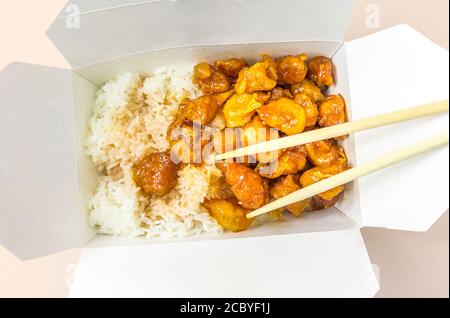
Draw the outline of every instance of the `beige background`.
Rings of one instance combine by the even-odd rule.
[[[427,233],[416,233],[367,228],[362,231],[372,262],[378,266],[381,282],[381,289],[377,297],[449,297],[449,221],[447,212]],[[69,67],[64,58],[46,37],[44,33],[56,15],[63,7],[66,0],[5,0],[0,2],[0,69],[13,61],[21,61],[61,67]],[[448,50],[449,38],[449,0],[357,0],[347,38],[349,40],[401,23],[408,23]],[[63,297],[67,295],[80,253],[79,249],[72,250],[32,261],[22,262],[0,245],[0,297]],[[378,25],[368,22],[368,13],[375,4],[380,11]]]

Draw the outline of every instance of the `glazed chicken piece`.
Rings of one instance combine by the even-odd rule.
[[[234,150],[243,146],[242,141],[242,136],[241,138],[242,131],[235,129],[227,128],[223,130],[215,132],[213,135],[213,139],[214,151],[219,154],[230,151]]]
[[[344,98],[340,95],[331,95],[323,101],[319,107],[319,113],[318,124],[322,127],[326,127],[344,123],[346,122],[346,117],[345,102]]]
[[[287,195],[300,189],[300,187],[296,181],[297,177],[291,174],[290,174],[275,183],[270,190],[270,194],[274,199],[278,199]],[[311,207],[311,199],[307,199],[302,201],[291,204],[286,207],[287,211],[299,218],[303,212],[309,210]]]
[[[295,95],[300,94],[305,94],[310,98],[313,103],[319,103],[325,99],[324,95],[322,93],[321,89],[317,86],[311,81],[307,79],[306,79],[299,83],[300,84],[291,85],[290,90],[291,94]]]
[[[270,78],[276,81],[278,80],[277,68],[277,64],[276,63],[269,55],[265,54],[263,55],[262,56],[262,62],[266,64],[267,66],[267,70],[266,72],[269,77]]]
[[[251,121],[244,126],[242,132],[243,146],[247,146],[259,143],[265,141],[267,141],[279,138],[278,130],[271,128],[262,122],[258,115],[254,115]],[[256,160],[263,163],[267,163],[277,159],[278,157],[278,151],[271,151],[273,152],[261,153],[256,155]]]
[[[243,68],[248,67],[247,61],[245,59],[239,58],[231,58],[231,59],[216,61],[213,65],[224,74],[233,79],[237,79],[239,75],[239,73]]]
[[[174,120],[169,126],[166,133],[166,139],[170,142],[177,139],[177,135],[181,134],[178,132],[182,129],[181,127],[186,124],[186,122],[184,118],[180,112],[178,112]]]
[[[291,56],[291,55],[280,58],[276,60],[277,67],[278,81],[283,83],[290,84],[295,84],[299,83],[304,80],[306,76],[308,71],[308,67],[305,62],[308,58],[306,54],[302,54],[297,56]]]
[[[223,110],[223,114],[225,118],[226,127],[230,127],[230,128],[243,126],[250,121],[256,109],[258,109],[263,104],[259,100],[258,93],[249,94],[247,93],[236,93],[228,99],[225,105]]]
[[[231,187],[231,189],[238,201],[238,204],[247,209],[256,209],[263,205],[265,201],[265,189],[263,181],[261,177],[258,173],[242,164],[236,163],[221,163],[217,166],[224,172],[225,180]]]
[[[283,97],[286,97],[292,99],[293,97],[289,89],[280,87],[276,87],[270,91],[270,98],[269,100],[273,101]]]
[[[266,178],[262,177],[263,187],[264,185],[265,200],[264,204],[266,204],[270,202],[270,196],[269,191],[272,185],[273,181],[273,180]]]
[[[316,124],[318,118],[318,114],[319,112],[317,107],[315,103],[313,103],[311,99],[306,94],[300,93],[301,94],[296,94],[294,98],[294,101],[300,105],[301,105],[305,112],[306,118],[306,127],[314,127]]]
[[[218,176],[212,175],[211,178],[206,197],[211,200],[223,200],[230,199],[234,198],[234,195],[230,187],[225,181],[224,177],[222,176]]]
[[[334,162],[338,161],[344,164],[347,162],[346,156],[344,150],[339,146],[335,140],[331,139],[327,140],[322,140],[304,145],[308,155],[308,159],[316,166],[326,166],[330,165]]]
[[[171,191],[177,185],[179,166],[172,161],[169,152],[161,152],[157,153],[153,153],[146,156],[133,165],[133,169],[134,179],[137,185],[142,188],[142,190],[148,194],[154,194],[158,196],[163,196]]]
[[[307,154],[305,148],[302,146],[297,146],[288,149],[283,153],[279,157],[278,161],[273,162],[269,165],[259,165],[258,170],[261,176],[271,179],[277,178],[283,175],[294,174],[301,170],[306,166],[307,162]]]
[[[316,211],[332,207],[336,205],[344,195],[344,190],[337,195],[335,196],[330,200],[326,200],[321,197],[317,195],[312,198],[311,201],[311,211]]]
[[[266,213],[267,221],[274,221],[279,222],[284,221],[283,211],[285,210],[281,209],[278,209],[270,212]],[[263,177],[263,183],[265,188],[266,196],[265,204],[271,203],[272,199],[270,193],[269,193],[272,186],[274,180],[269,179]]]
[[[270,91],[264,92],[266,91],[260,91],[255,93],[254,93],[256,97],[256,101],[257,101],[262,104],[266,103],[268,101],[271,99],[271,93]]]
[[[212,94],[216,94],[225,92],[229,90],[231,85],[228,77],[216,68],[212,66],[207,63],[199,63],[194,67],[194,71],[193,82],[198,85],[203,93],[207,95]]]
[[[240,148],[244,146],[243,137],[243,130],[240,128],[226,128],[225,130],[216,132],[213,135],[213,144],[214,152],[218,153],[222,153],[234,150]],[[235,158],[235,162],[240,163],[247,165],[251,164],[256,163],[256,158],[253,156],[244,156],[242,157]]]
[[[249,228],[253,221],[253,219],[246,218],[247,211],[243,208],[228,201],[224,200],[208,200],[203,203],[203,205],[209,212],[212,217],[225,229],[233,232],[237,232],[245,230]]]
[[[202,139],[202,130],[200,126],[194,127],[190,124],[184,123],[179,127],[171,131],[171,139],[169,140],[171,152],[173,158],[177,158],[179,162],[188,163],[202,163],[204,158],[203,157],[203,149],[210,141],[206,139]]]
[[[225,119],[223,113],[223,108],[221,112],[220,110],[219,112],[213,120],[207,125],[211,128],[220,131],[225,129],[226,128],[225,123]]]
[[[300,183],[303,188],[342,172],[347,169],[346,165],[340,162],[336,162],[330,165],[320,167],[316,167],[308,170],[303,173],[300,178]],[[322,193],[318,194],[318,197],[326,201],[331,201],[342,192],[343,192],[345,188],[344,184],[335,188],[329,190]]]
[[[181,102],[179,110],[179,116],[181,116],[185,119],[191,122],[196,122],[201,125],[205,125],[211,122],[216,116],[219,110],[230,96],[234,93],[234,89],[226,92],[218,94],[209,95],[205,95],[197,98],[193,100],[186,98]]]
[[[268,91],[272,89],[276,86],[277,82],[277,76],[276,72],[275,63],[268,57],[264,57],[263,61],[254,64],[248,68],[243,68],[240,72],[236,84],[235,89],[237,93],[252,93],[258,91]]]
[[[301,132],[305,129],[306,123],[306,113],[302,106],[290,99],[284,97],[271,102],[257,109],[257,112],[262,120],[268,125],[279,130],[288,135],[296,134]]]
[[[334,84],[333,73],[333,66],[331,60],[328,58],[323,56],[319,56],[314,58],[310,61],[309,66],[308,78],[312,80],[314,83],[320,87],[325,86],[331,86]]]

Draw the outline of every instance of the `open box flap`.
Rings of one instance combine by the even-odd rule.
[[[351,42],[346,44],[352,105],[352,116],[354,120],[441,100],[448,99],[449,91],[449,56],[448,51],[438,46],[417,31],[406,25],[401,25]],[[448,209],[449,173],[449,151],[448,146],[405,161],[358,180],[362,218],[362,225],[397,229],[425,231]],[[448,114],[430,117],[358,133],[354,135],[357,163],[359,164],[447,129],[449,123]]]
[[[74,144],[73,87],[73,76],[72,71],[21,63],[14,63],[6,67],[0,74],[0,104],[2,108],[2,115],[0,129],[0,143],[2,147],[0,154],[0,243],[23,260],[46,255],[66,249],[82,245],[93,236],[79,205],[81,201],[78,189],[77,163]]]
[[[378,284],[358,228],[354,227],[350,230],[296,234],[250,238],[155,244],[115,247],[84,248],[71,289],[70,297],[241,297],[371,297],[378,291]]]
[[[272,1],[266,0],[199,0],[193,1],[187,0],[171,1],[167,0],[155,1],[128,1],[129,5],[124,5],[127,1],[112,2],[106,1],[97,1],[90,5],[91,0],[74,0],[69,3],[79,5],[80,16],[72,16],[78,12],[68,8],[52,25],[48,31],[48,35],[73,67],[79,67],[111,59],[156,49],[205,44],[225,44],[238,43],[279,42],[305,40],[343,41],[352,9],[353,0],[330,1],[326,0],[307,1],[295,0]],[[87,10],[83,14],[83,7]]]

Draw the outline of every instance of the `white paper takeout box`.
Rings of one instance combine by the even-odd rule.
[[[379,287],[360,233],[360,227],[372,226],[425,232],[448,207],[448,148],[443,148],[406,161],[355,182],[349,186],[344,201],[337,207],[285,222],[257,228],[242,233],[211,237],[203,236],[165,242],[97,236],[87,223],[86,201],[96,182],[95,170],[84,153],[83,142],[96,90],[105,81],[124,72],[151,72],[155,67],[237,56],[255,60],[263,52],[275,56],[305,52],[312,56],[320,54],[332,57],[335,66],[337,83],[330,91],[342,93],[347,101],[349,118],[357,119],[448,98],[448,53],[408,26],[402,25],[350,42],[343,41],[352,6],[352,0],[330,1],[202,0],[157,1],[80,1],[70,1],[80,7],[79,27],[70,13],[78,7],[71,6],[59,16],[47,33],[72,65],[72,70],[17,63],[7,66],[0,74],[0,99],[2,110],[0,172],[0,243],[23,259],[35,258],[75,247],[85,246],[72,287],[71,296],[227,297],[330,296],[373,296]],[[448,128],[447,114],[354,134],[344,142],[352,166]]]

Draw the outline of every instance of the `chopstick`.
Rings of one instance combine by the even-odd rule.
[[[214,155],[215,162],[227,159],[260,153],[264,153],[287,148],[299,145],[336,137],[347,135],[351,133],[361,131],[410,120],[422,117],[434,115],[439,113],[448,112],[449,108],[449,103],[447,99],[442,101],[436,102],[372,117],[353,121],[337,125],[306,132],[282,138],[266,141],[220,154]]]
[[[247,214],[247,218],[252,218],[257,216],[283,207],[293,203],[301,201],[341,185],[348,183],[361,177],[399,162],[414,156],[439,147],[449,143],[449,130],[447,130],[431,137],[420,141],[366,163],[360,166],[355,167],[294,192]]]

